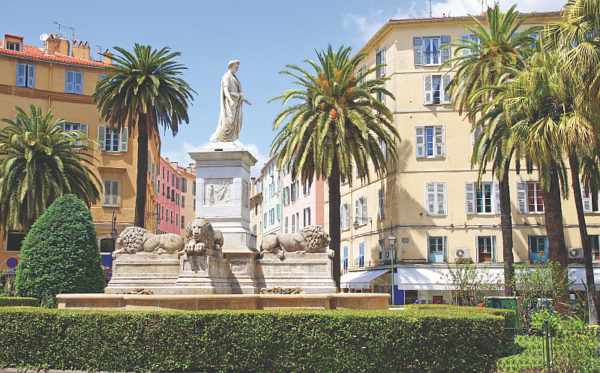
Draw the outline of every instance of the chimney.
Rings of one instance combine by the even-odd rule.
[[[75,41],[72,47],[72,55],[73,57],[85,60],[90,60],[90,48],[88,42],[83,43],[85,42],[79,41],[80,42]]]
[[[61,38],[59,38],[58,41],[58,47],[57,52],[65,56],[70,56],[70,43],[68,40]]]
[[[58,39],[56,35],[52,34],[50,34],[48,38],[46,40],[44,44],[44,49],[46,54],[51,55],[55,55],[56,52],[58,48]]]
[[[103,63],[108,65],[112,64],[112,58],[111,58],[113,54],[109,52],[109,49],[105,49],[107,50],[102,54],[104,54],[103,59]]]

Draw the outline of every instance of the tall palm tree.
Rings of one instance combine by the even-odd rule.
[[[300,178],[302,182],[310,184],[315,177],[327,179],[329,190],[329,222],[331,242],[330,247],[334,252],[333,270],[336,287],[340,287],[340,179],[351,177],[353,165],[362,179],[369,178],[371,165],[379,177],[394,168],[397,160],[396,151],[400,136],[393,124],[393,113],[374,95],[393,96],[385,87],[386,77],[371,78],[382,66],[361,70],[357,70],[367,54],[360,54],[350,58],[351,48],[341,47],[335,52],[330,45],[326,51],[317,52],[318,62],[306,60],[315,72],[311,72],[301,67],[289,64],[283,73],[293,77],[298,88],[289,90],[271,100],[282,100],[284,106],[291,100],[293,104],[285,108],[275,118],[273,126],[278,132],[272,144],[271,154],[278,153],[277,163],[280,168],[290,167],[293,179]],[[387,158],[383,149],[387,149]]]
[[[181,53],[171,51],[167,46],[158,51],[150,46],[140,45],[136,43],[132,53],[119,47],[113,48],[121,54],[110,55],[114,63],[105,68],[110,73],[98,82],[93,97],[99,109],[101,119],[111,124],[117,129],[127,125],[131,134],[137,128],[137,159],[136,198],[134,224],[143,228],[145,219],[146,195],[148,168],[148,141],[150,132],[159,135],[159,126],[170,130],[174,136],[177,132],[179,124],[183,121],[189,124],[188,103],[193,100],[192,93],[196,93],[180,76],[185,67],[173,60]]]
[[[1,119],[9,125],[0,131],[0,226],[3,230],[14,229],[27,230],[56,198],[68,194],[73,194],[83,200],[88,207],[100,198],[99,188],[100,182],[93,170],[94,158],[87,152],[87,139],[84,133],[80,131],[65,132],[62,125],[63,119],[55,120],[51,110],[44,114],[41,109],[31,105],[29,114],[17,106],[17,120]]]
[[[487,110],[485,105],[494,95],[494,90],[489,88],[500,84],[501,80],[511,76],[513,72],[523,67],[526,55],[536,41],[531,35],[542,28],[536,26],[517,32],[526,20],[526,17],[520,17],[515,4],[504,14],[497,4],[492,8],[487,8],[485,23],[472,16],[475,26],[464,26],[472,34],[451,45],[456,47],[455,56],[440,67],[451,66],[450,71],[454,73],[449,87],[453,100],[453,105],[461,114],[466,111],[466,117],[474,124],[473,129],[483,128],[473,150],[472,165],[479,164],[479,179],[486,170],[488,162],[491,162],[493,172],[499,181],[499,191],[505,284],[505,295],[512,295],[512,287],[508,285],[513,281],[514,269],[511,205],[510,201],[509,172],[513,151],[511,147],[510,133],[503,120],[494,120],[494,126],[486,127],[494,117],[493,113],[502,113],[497,106]],[[486,119],[477,121],[478,116]]]

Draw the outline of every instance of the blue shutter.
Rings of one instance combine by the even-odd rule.
[[[25,86],[25,82],[27,65],[25,64],[18,63],[17,66],[17,71],[16,86],[23,87]]]
[[[66,77],[65,92],[68,93],[73,93],[74,89],[74,72],[72,71],[68,71],[67,69],[66,73]]]
[[[442,64],[446,62],[450,59],[451,53],[451,47],[447,46],[441,49],[441,62]],[[441,38],[441,43],[442,45],[449,44],[451,40],[450,36],[446,35],[442,35]]]
[[[74,72],[74,93],[82,94],[82,87],[83,73],[81,72]]]
[[[27,65],[28,70],[27,79],[27,87],[32,88],[36,88],[34,87],[35,79],[35,66],[33,65]]]
[[[464,46],[467,46],[471,44],[467,42],[470,40],[470,35],[468,34],[464,35],[461,35],[461,43],[466,45]],[[461,55],[466,55],[470,54],[470,50],[464,49],[461,51]]]
[[[277,221],[280,221],[281,220],[280,216],[281,212],[281,208],[280,204],[277,204],[276,209]]]
[[[422,57],[422,50],[423,38],[421,37],[414,37],[413,40],[414,63],[415,67],[423,64]]]

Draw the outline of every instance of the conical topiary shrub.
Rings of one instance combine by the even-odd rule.
[[[53,303],[56,295],[60,293],[79,293],[102,292],[106,283],[103,276],[99,249],[91,214],[82,201],[73,195],[66,195],[55,200],[52,204],[34,224],[22,243],[21,260],[17,269],[15,284],[17,295],[33,297]]]

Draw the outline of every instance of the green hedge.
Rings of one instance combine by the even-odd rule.
[[[27,297],[0,297],[0,307],[18,306],[22,306],[39,307],[39,300],[35,298]]]
[[[499,356],[498,348],[502,340],[504,318],[486,313],[468,313],[449,310],[444,312],[428,311],[211,311],[151,312],[68,311],[52,309],[6,308],[0,311],[0,367],[25,367],[117,371],[257,371],[448,372],[489,372]]]

